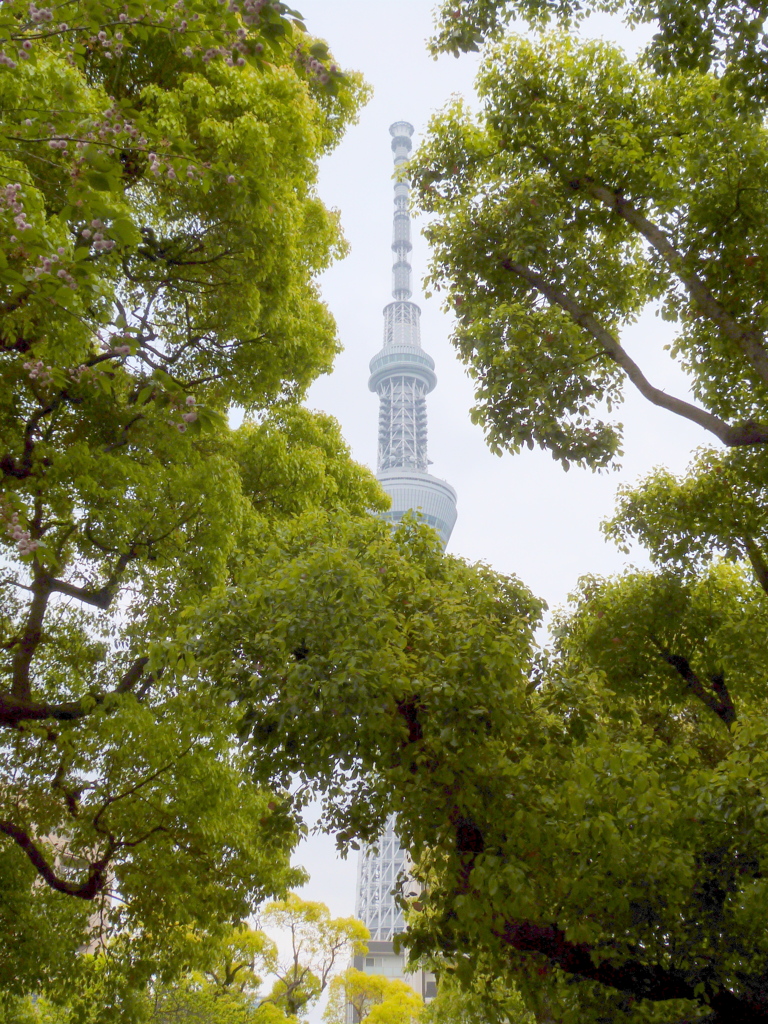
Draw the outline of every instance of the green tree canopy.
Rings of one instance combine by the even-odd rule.
[[[525,1008],[519,993],[503,976],[485,974],[476,966],[471,984],[461,984],[454,971],[443,971],[440,975],[436,997],[427,1004],[421,1016],[422,1024],[532,1024],[539,1020],[546,1021],[547,1002],[542,999],[535,1015]],[[542,989],[538,995],[546,994],[546,989]]]
[[[3,574],[1,848],[4,928],[20,937],[1,950],[6,991],[60,993],[74,970],[112,1012],[129,1020],[151,984],[176,987],[168,1008],[182,1017],[237,1011],[259,972],[229,931],[263,898],[299,880],[287,863],[303,801],[320,793],[324,820],[345,849],[376,836],[392,811],[425,889],[410,907],[410,948],[465,983],[491,977],[568,1024],[586,1019],[733,1024],[768,1019],[765,860],[765,590],[731,560],[748,555],[759,582],[763,540],[758,462],[768,436],[763,250],[765,135],[761,119],[698,68],[665,79],[602,44],[508,41],[488,51],[477,117],[456,104],[437,120],[415,167],[423,205],[434,214],[435,278],[459,311],[458,343],[479,382],[480,417],[497,449],[539,442],[564,463],[609,466],[621,444],[610,410],[627,379],[653,402],[698,424],[729,448],[681,482],[653,481],[621,498],[628,513],[611,528],[620,540],[641,536],[657,555],[658,572],[583,583],[547,657],[534,657],[533,633],[542,607],[518,581],[444,555],[432,531],[408,521],[396,533],[368,513],[386,504],[372,477],[354,465],[332,422],[295,408],[306,386],[336,350],[335,332],[312,279],[341,246],[336,223],[314,196],[315,165],[353,116],[362,91],[282,5],[198,3],[188,9],[83,7],[89,21],[63,27],[36,8],[7,4],[1,82],[7,110],[3,320],[1,431],[6,564]],[[648,382],[621,344],[620,329],[653,300],[677,327],[675,351],[693,379],[694,401],[667,395]],[[272,1001],[296,1013],[331,975],[297,954],[280,976]],[[188,942],[202,923],[219,949],[206,972],[194,965]],[[731,513],[716,523],[718,469],[739,484]],[[224,416],[233,401],[247,409],[247,424],[231,432]],[[102,947],[78,959],[74,949],[98,932]]]
[[[332,918],[325,904],[304,901],[291,892],[286,899],[268,904],[259,916],[270,932],[243,924],[215,930],[180,929],[176,939],[183,968],[163,976],[162,959],[149,979],[126,970],[126,963],[110,946],[84,956],[81,984],[54,1002],[40,998],[6,1001],[9,1011],[27,1024],[163,1024],[296,1024],[334,979],[349,956],[366,953],[367,928],[355,919]],[[287,958],[280,953],[287,937],[291,949]]]
[[[764,196],[765,134],[760,116],[736,111],[714,77],[695,71],[664,79],[633,64],[609,44],[550,37],[536,42],[513,38],[490,48],[477,81],[483,109],[475,116],[458,101],[437,117],[414,163],[421,207],[434,216],[427,233],[434,250],[431,278],[458,317],[454,341],[477,382],[478,416],[495,451],[540,443],[562,462],[599,467],[611,464],[621,447],[620,427],[609,415],[628,382],[648,401],[694,423],[728,446],[763,445],[768,438],[765,410],[768,358],[765,342]],[[621,330],[651,303],[658,303],[662,317],[676,326],[672,350],[690,376],[694,401],[668,393],[649,380],[621,342]]]
[[[319,902],[305,901],[292,892],[286,899],[268,904],[261,917],[267,928],[277,929],[289,941],[289,949],[284,956],[275,956],[270,964],[270,972],[276,979],[271,993],[264,1001],[272,1002],[290,1017],[304,1016],[310,1004],[322,995],[342,964],[352,956],[365,954],[369,933],[364,924],[355,918],[332,918],[327,906]]]
[[[732,560],[748,560],[757,580],[764,589],[768,588],[768,537],[766,533],[765,467],[760,452],[743,449],[724,453],[709,449],[700,451],[685,476],[679,479],[661,468],[635,486],[620,487],[615,513],[604,525],[605,533],[628,551],[630,542],[639,541],[655,563],[689,575],[699,572],[719,556]]]
[[[660,468],[639,485],[621,487],[617,511],[604,528],[628,553],[630,541],[641,541],[667,580],[654,583],[656,611],[686,583],[705,582],[713,559],[748,560],[759,586],[768,587],[763,508],[765,389],[764,259],[763,216],[750,204],[766,195],[760,181],[766,159],[751,163],[765,140],[762,106],[766,97],[760,5],[649,3],[508,3],[474,0],[458,9],[444,4],[436,46],[457,51],[491,38],[478,83],[483,108],[476,117],[457,103],[434,121],[430,140],[415,163],[423,207],[435,215],[430,231],[436,252],[431,274],[457,315],[456,343],[477,381],[477,417],[496,451],[540,444],[567,467],[573,462],[597,468],[613,464],[621,449],[621,428],[611,415],[629,382],[645,399],[701,426],[728,448],[701,450],[683,480]],[[540,28],[553,19],[565,26],[597,10],[621,12],[632,22],[654,21],[659,29],[648,52],[634,65],[615,47],[563,38],[503,39],[505,27],[515,15]],[[621,332],[650,303],[675,328],[670,350],[689,377],[694,402],[670,394],[645,377],[642,354],[634,359],[622,345]]]
[[[768,82],[764,56],[766,45],[765,25],[768,8],[761,0],[600,0],[465,0],[461,4],[445,0],[438,9],[436,33],[430,44],[435,52],[448,51],[458,56],[461,51],[477,50],[485,39],[500,37],[513,20],[519,17],[538,29],[554,22],[564,28],[580,22],[597,12],[621,14],[627,26],[652,25],[656,31],[643,57],[660,74],[697,70],[716,72],[727,87],[735,87],[740,94],[763,104],[768,96]]]
[[[148,982],[131,976],[122,963],[118,967],[118,979],[109,976],[114,973],[110,950],[103,950],[94,955],[85,954],[84,979],[75,991],[70,990],[64,998],[54,1003],[47,999],[36,997],[12,1001],[7,1021],[28,1024],[189,1024],[295,1024],[295,1018],[288,1018],[274,1003],[261,1001],[259,991],[265,974],[274,966],[276,946],[264,932],[241,925],[215,934],[185,930],[180,940],[184,947],[185,969],[172,978],[163,978],[159,971]]]
[[[349,1006],[354,1011],[354,1020],[360,1024],[366,1021],[370,1024],[417,1024],[424,1008],[423,1000],[406,981],[364,972],[350,966],[344,973],[335,977],[331,983],[328,1000],[323,1016],[325,1024],[346,1024]]]
[[[764,975],[768,954],[765,914],[764,754],[767,713],[764,689],[766,596],[746,572],[723,563],[696,580],[641,573],[609,582],[585,581],[568,615],[557,621],[555,645],[545,664],[539,686],[518,703],[530,734],[520,724],[510,730],[495,773],[486,775],[456,827],[453,850],[424,841],[418,867],[425,889],[410,914],[408,940],[416,956],[442,950],[437,968],[480,990],[483,976],[497,978],[511,995],[519,988],[528,1006],[548,1019],[570,1022],[607,1019],[631,1022],[706,1018],[710,1022],[765,1019]],[[456,789],[442,796],[444,817],[449,817]],[[426,814],[440,801],[425,794]]]
[[[178,4],[90,2],[47,8],[12,0],[0,12],[0,377],[0,511],[3,564],[0,579],[0,855],[3,893],[0,983],[6,992],[51,991],[77,973],[77,948],[98,941],[124,958],[134,982],[180,963],[177,938],[192,926],[215,929],[246,918],[259,901],[302,881],[287,859],[300,828],[285,793],[266,789],[250,776],[236,737],[240,714],[227,696],[198,684],[193,660],[171,667],[165,657],[188,609],[236,576],[255,537],[261,544],[272,523],[307,509],[343,507],[360,516],[387,503],[370,474],[354,464],[333,420],[296,407],[308,384],[328,367],[338,346],[333,321],[318,295],[314,277],[345,249],[336,218],[316,197],[317,160],[337,143],[367,93],[358,75],[341,71],[286,4],[184,0]],[[238,431],[229,430],[225,414],[237,402],[248,418]]]
[[[502,38],[507,16],[568,19],[607,5],[478,3],[445,5],[438,46],[465,50],[491,35],[478,79],[479,113],[456,101],[433,120],[429,136],[412,164],[434,251],[431,278],[457,316],[455,342],[477,383],[477,415],[495,451],[539,444],[565,465],[610,466],[621,450],[621,432],[613,414],[627,381],[651,403],[696,423],[724,448],[701,451],[681,481],[662,470],[620,495],[618,510],[605,529],[623,545],[638,539],[647,546],[657,571],[582,582],[525,697],[530,734],[511,727],[495,773],[486,775],[470,808],[444,793],[443,819],[454,822],[454,851],[416,846],[425,892],[411,912],[410,942],[416,955],[442,949],[444,968],[466,982],[488,976],[504,979],[542,1019],[755,1021],[767,1019],[763,816],[765,560],[762,481],[767,436],[764,243],[764,94],[758,7],[690,4],[677,37],[667,31],[683,8],[675,3],[610,5],[638,19],[660,16],[662,30],[646,60],[634,64],[613,46],[564,37]],[[689,376],[693,398],[664,392],[622,344],[622,330],[652,303],[673,327],[672,353]],[[717,21],[716,30],[696,17],[703,9]],[[753,28],[733,29],[740,11]]]

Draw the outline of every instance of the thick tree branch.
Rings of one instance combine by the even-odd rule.
[[[108,878],[108,866],[116,848],[114,841],[110,839],[103,856],[88,865],[88,873],[85,881],[79,883],[60,878],[25,830],[6,820],[0,820],[0,832],[8,836],[22,849],[41,877],[50,888],[62,893],[86,900],[92,900],[103,890]]]
[[[6,476],[21,479],[31,476],[33,471],[33,456],[35,445],[35,433],[40,420],[55,410],[60,401],[56,399],[47,405],[36,410],[32,415],[26,425],[21,459],[16,459],[8,453],[0,458],[0,470]]]
[[[42,636],[42,626],[51,590],[47,577],[39,576],[33,582],[31,589],[33,595],[23,633],[19,640],[13,657],[11,691],[12,696],[20,700],[27,700],[31,699],[30,664]]]
[[[736,720],[736,714],[733,702],[722,675],[716,675],[711,678],[711,688],[706,688],[685,657],[673,654],[655,638],[650,637],[663,660],[673,668],[681,676],[692,693],[729,726]]]
[[[714,1015],[706,1020],[720,1024],[756,1024],[761,1021],[768,1021],[768,1007],[707,984],[703,993],[695,991],[693,982],[682,972],[630,959],[619,963],[609,960],[601,960],[596,950],[586,944],[569,942],[562,931],[551,925],[540,925],[533,922],[510,920],[496,934],[507,945],[519,952],[540,954],[565,972],[632,995],[636,998],[658,1002],[675,999],[690,1000],[701,1005],[705,996]]]
[[[138,556],[136,551],[132,549],[120,555],[105,585],[98,590],[90,590],[76,586],[55,578],[49,577],[48,580],[51,591],[73,597],[82,602],[104,610],[108,609],[114,598],[118,582],[129,563]]]
[[[766,594],[768,594],[768,564],[763,553],[760,548],[751,536],[748,535],[743,538],[746,552],[758,582]]]
[[[114,595],[114,589],[107,586],[95,591],[79,587],[53,577],[50,581],[52,591],[74,598],[83,603],[105,610],[109,607]]]
[[[113,692],[118,694],[128,692],[133,689],[144,674],[144,670],[149,661],[148,657],[144,656],[136,659],[125,673]]]
[[[34,701],[28,696],[20,697],[11,692],[0,692],[0,725],[16,728],[25,721],[40,721],[51,719],[62,721],[73,721],[84,717],[89,713],[78,700],[56,703]],[[96,706],[101,705],[109,694],[119,694],[131,691],[142,678],[149,659],[145,656],[135,660],[111,692],[94,696]],[[146,680],[153,681],[155,677],[150,673]]]
[[[571,183],[572,187],[586,192],[610,209],[614,209],[622,218],[639,232],[660,255],[684,286],[702,314],[720,329],[739,349],[764,383],[768,384],[768,352],[764,345],[762,335],[757,331],[743,327],[720,303],[696,274],[684,270],[684,259],[661,229],[650,221],[618,193],[596,184],[587,178]]]
[[[132,840],[118,840],[102,823],[103,816],[114,804],[134,795],[170,769],[175,762],[170,762],[119,794],[106,798],[93,818],[92,825],[95,831],[105,837],[104,853],[100,858],[88,864],[88,873],[85,881],[79,883],[60,878],[29,834],[22,828],[7,820],[0,820],[0,832],[10,837],[25,853],[43,880],[54,890],[86,900],[92,899],[102,891],[108,879],[108,868],[114,854],[121,849],[131,849],[145,842],[150,836],[167,831],[166,825],[157,824]],[[186,756],[193,748],[189,747],[180,753],[179,758]],[[120,685],[126,684],[125,676]]]
[[[650,384],[638,366],[609,331],[591,314],[582,307],[572,296],[558,288],[527,266],[510,260],[502,260],[502,266],[527,282],[530,286],[569,314],[574,321],[595,338],[609,357],[620,366],[640,393],[653,404],[695,423],[712,433],[727,446],[735,446],[768,443],[768,426],[750,421],[740,425],[732,426],[716,416],[683,400],[670,395]]]
[[[0,340],[0,351],[16,351],[22,353],[28,352],[31,348],[33,343],[31,340],[23,338],[17,338],[13,340]],[[6,315],[18,308],[19,302],[12,304],[8,304],[0,308],[0,315]]]

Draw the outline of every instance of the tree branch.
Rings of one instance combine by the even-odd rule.
[[[748,535],[743,538],[746,552],[758,582],[766,594],[768,594],[768,564],[763,553],[760,548],[751,536]]]
[[[72,882],[59,877],[25,830],[6,820],[0,820],[0,832],[8,836],[22,849],[41,877],[50,888],[62,893],[86,900],[92,900],[103,890],[108,878],[107,869],[116,846],[112,840],[108,842],[105,853],[102,857],[88,865],[88,874],[86,880],[80,883]]]
[[[574,321],[595,338],[609,357],[620,366],[640,393],[653,404],[695,423],[712,433],[727,446],[735,446],[768,443],[768,426],[749,421],[740,425],[732,426],[716,416],[683,400],[670,395],[650,384],[638,366],[609,331],[605,328],[570,295],[553,285],[540,275],[525,265],[507,259],[502,261],[502,266],[523,279],[534,289],[569,314]]]
[[[768,1021],[768,1007],[704,982],[704,992],[697,992],[690,978],[680,971],[642,963],[636,960],[627,960],[620,963],[610,960],[601,960],[595,949],[583,943],[569,942],[561,930],[551,925],[541,925],[528,921],[508,920],[496,934],[504,943],[519,952],[542,954],[554,965],[569,974],[578,976],[642,999],[658,1002],[675,999],[690,1000],[702,1005],[705,999],[714,1013],[707,1021],[729,1024],[754,1024],[761,1021]]]
[[[52,592],[60,593],[103,610],[108,609],[114,598],[118,582],[130,561],[139,556],[133,548],[131,550],[120,555],[105,585],[98,590],[88,590],[49,576],[48,580]]]
[[[107,797],[93,819],[92,824],[95,830],[102,834],[106,834],[100,823],[102,817],[109,808],[116,803],[134,795],[173,767],[178,760],[180,760],[191,752],[191,746],[180,752],[177,758],[163,766],[117,795]],[[159,825],[154,827],[141,838],[133,841],[125,841],[119,844],[120,846],[131,847],[143,842],[146,837],[158,831],[164,831],[165,827]]]
[[[11,691],[12,696],[20,700],[29,700],[31,696],[31,686],[29,673],[31,662],[41,638],[43,621],[51,591],[48,578],[41,575],[33,581],[31,589],[33,595],[24,631],[19,640],[13,657]]]
[[[654,637],[650,637],[663,660],[677,671],[693,694],[720,718],[729,727],[736,719],[735,707],[722,675],[711,676],[711,689],[706,688],[685,657],[673,654]]]
[[[73,585],[59,579],[51,578],[51,592],[57,592],[98,608],[104,611],[108,608],[114,596],[113,589],[106,586],[96,591],[90,590]]]
[[[703,315],[719,328],[738,348],[764,383],[768,384],[768,352],[765,347],[760,333],[752,329],[744,328],[720,303],[697,275],[683,270],[684,259],[661,229],[632,206],[620,193],[598,185],[588,179],[571,182],[571,187],[587,192],[608,208],[616,211],[618,215],[638,231],[661,256],[686,289]]]
[[[91,712],[84,709],[80,700],[56,703],[33,701],[29,696],[21,697],[10,691],[0,692],[0,726],[18,728],[21,723],[27,721],[42,721],[48,719],[54,719],[60,721],[73,721],[84,717]],[[133,689],[142,677],[149,659],[145,656],[135,660],[112,691],[93,696],[97,706],[101,705],[109,695],[125,693]],[[154,680],[154,675],[150,673],[146,679]]]
[[[34,435],[38,424],[41,419],[55,410],[60,402],[58,398],[47,405],[36,410],[27,422],[25,429],[22,457],[18,460],[8,453],[0,458],[0,469],[5,476],[22,479],[32,476],[32,459],[35,446]]]

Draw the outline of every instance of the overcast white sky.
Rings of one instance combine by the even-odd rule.
[[[340,66],[361,70],[375,94],[338,150],[322,166],[320,192],[326,203],[339,209],[352,252],[322,279],[323,294],[337,320],[344,349],[333,374],[314,385],[308,403],[337,417],[356,458],[375,469],[377,397],[367,390],[368,362],[382,345],[382,308],[390,299],[392,188],[392,158],[388,128],[395,120],[408,120],[416,127],[416,144],[429,119],[455,92],[470,97],[477,59],[474,55],[435,61],[426,53],[425,40],[431,31],[432,0],[295,0],[312,33],[327,40]],[[480,429],[470,423],[471,386],[450,345],[451,322],[435,298],[425,301],[418,286],[413,297],[422,307],[422,345],[435,358],[439,385],[428,398],[431,472],[449,481],[458,491],[458,520],[448,550],[472,561],[485,561],[498,571],[515,573],[553,608],[563,603],[581,574],[619,572],[626,559],[604,542],[598,525],[611,511],[615,489],[621,480],[634,481],[658,463],[682,471],[692,448],[709,442],[702,432],[630,394],[620,414],[627,430],[623,472],[599,475],[573,469],[567,474],[542,451],[498,458],[487,452]],[[332,839],[317,836],[301,847],[297,858],[314,876],[301,895],[326,902],[335,914],[353,914],[356,862],[335,859]],[[651,312],[623,339],[652,381],[680,395],[686,387],[663,351],[665,326]],[[619,24],[606,19],[590,24],[583,34],[615,39],[631,53],[639,42]],[[415,283],[424,276],[428,255],[422,238],[414,238],[413,262]]]

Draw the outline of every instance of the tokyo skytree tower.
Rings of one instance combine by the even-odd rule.
[[[408,510],[417,511],[423,520],[435,528],[446,546],[456,520],[456,493],[452,486],[428,473],[426,396],[437,384],[434,360],[422,349],[420,338],[420,307],[412,301],[410,253],[412,248],[409,203],[410,183],[405,177],[398,177],[394,186],[393,264],[392,301],[384,309],[384,341],[382,349],[371,359],[369,388],[379,395],[379,421],[377,478],[392,499],[392,508],[385,515],[397,523]],[[414,127],[406,122],[397,122],[390,126],[395,170],[408,160]]]
[[[409,181],[398,175],[394,186],[393,267],[393,300],[384,309],[384,344],[371,361],[369,387],[379,395],[378,480],[392,499],[392,507],[384,516],[397,523],[407,511],[414,511],[437,531],[446,546],[457,518],[455,489],[428,473],[426,397],[437,384],[433,359],[422,349],[420,338],[420,307],[411,300],[411,227],[409,209]],[[407,873],[408,859],[397,838],[393,814],[377,844],[360,851],[355,915],[365,923],[371,934],[368,957],[355,958],[355,966],[375,974],[405,978],[426,1000],[435,996],[434,976],[424,971],[406,976],[402,955],[394,952],[392,938],[406,928],[402,913],[391,892]],[[395,169],[407,161],[414,129],[408,122],[397,122],[390,126]]]

